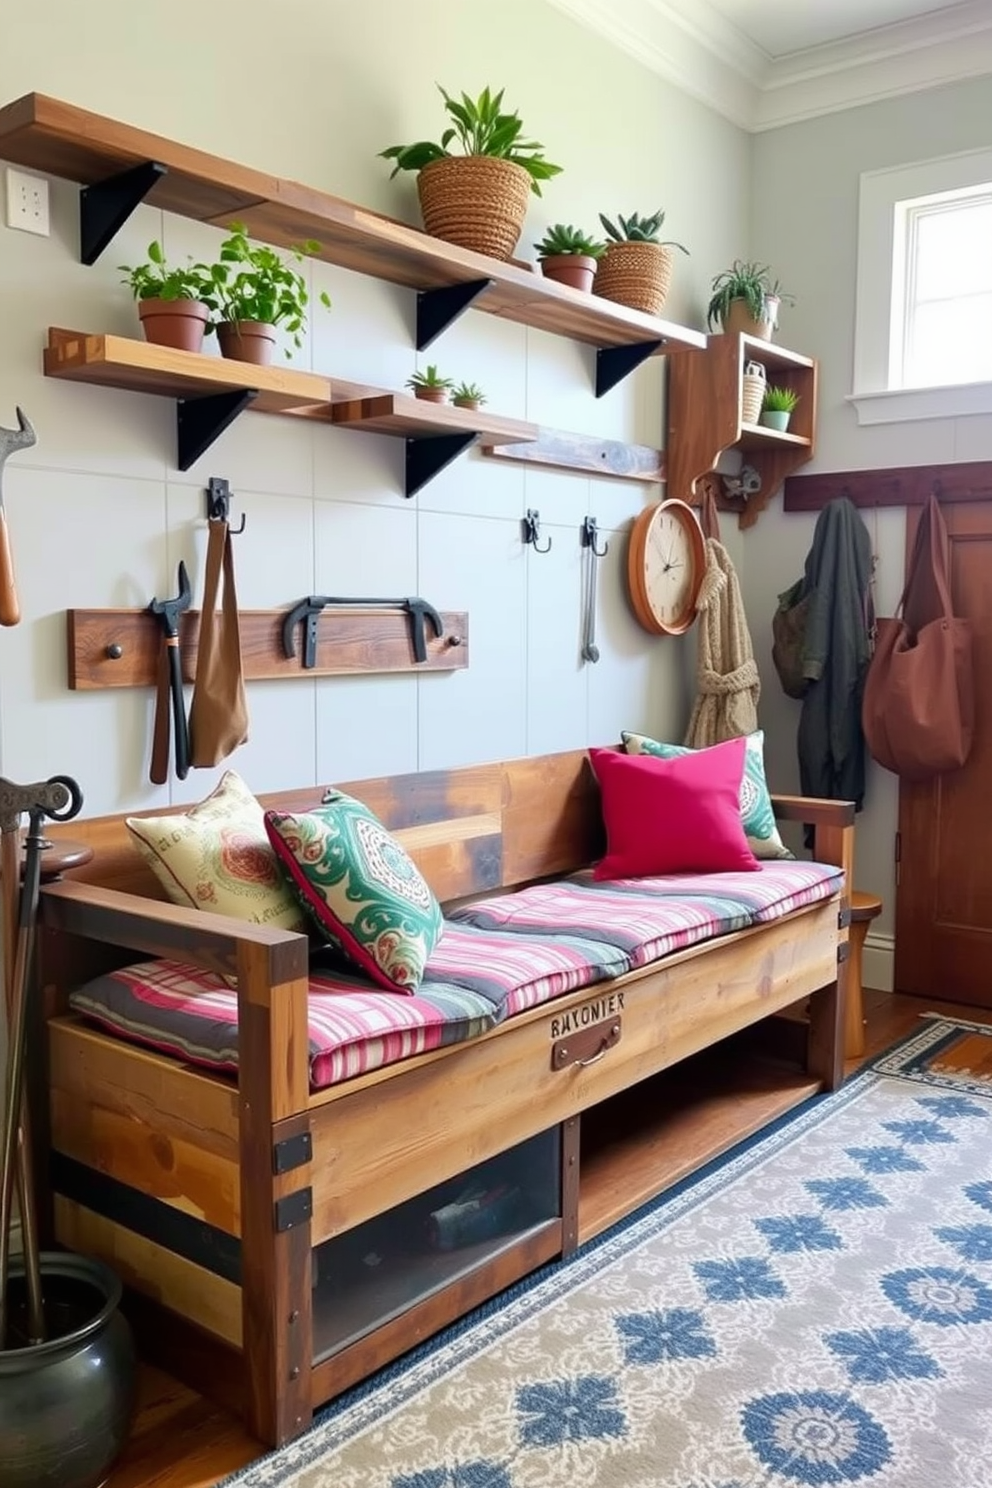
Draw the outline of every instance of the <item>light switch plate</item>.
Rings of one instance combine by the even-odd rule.
[[[47,237],[50,233],[49,206],[49,183],[47,179],[7,166],[6,173],[6,222],[8,227]]]

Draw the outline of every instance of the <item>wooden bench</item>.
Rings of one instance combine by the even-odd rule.
[[[279,1444],[307,1426],[315,1407],[540,1264],[568,1252],[744,1133],[842,1077],[847,890],[779,920],[712,940],[519,1015],[482,1037],[401,1062],[318,1092],[308,1089],[306,938],[166,904],[117,816],[54,829],[93,845],[93,861],[43,892],[40,946],[48,1028],[52,1222],[60,1243],[105,1257],[125,1279],[145,1349],[195,1385],[237,1407],[261,1441]],[[405,844],[443,903],[569,873],[602,853],[598,793],[585,752],[575,752],[348,784]],[[327,1343],[327,1312],[351,1305],[362,1277],[329,1305],[322,1278],[382,1259],[363,1237],[390,1233],[377,1222],[468,1172],[507,1162],[548,1174],[545,1212],[518,1232],[452,1257],[430,1253],[405,1298],[403,1265],[389,1262],[389,1282],[400,1291],[376,1322]],[[91,976],[140,957],[174,956],[238,979],[239,1075],[217,1075],[110,1037],[67,1011],[67,994]],[[746,1058],[729,1061],[757,1103],[738,1102],[730,1072],[725,1097],[741,1118],[696,1142],[666,1137],[679,1113],[671,1092],[679,1063],[798,1002],[809,1000],[804,1066],[754,1078]],[[816,825],[815,858],[851,869],[854,811],[845,803],[779,798],[777,816]],[[556,1066],[550,1055],[558,1029],[619,1018],[623,1036],[601,1056]],[[301,811],[319,805],[321,790],[313,787],[261,798],[265,804]]]

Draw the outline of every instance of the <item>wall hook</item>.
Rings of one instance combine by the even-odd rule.
[[[230,522],[230,505],[231,495],[229,482],[226,478],[210,477],[206,495],[207,516],[209,520]],[[243,511],[239,527],[228,526],[231,535],[239,535],[244,532],[246,524],[246,516]]]
[[[598,528],[597,519],[593,516],[585,516],[580,531],[582,547],[591,547],[593,554],[598,558],[604,558],[609,550],[609,542],[604,542],[602,548],[597,547]]]
[[[532,544],[536,553],[544,554],[550,551],[553,539],[549,536],[546,543],[543,547],[539,545],[540,527],[540,515],[537,509],[528,508],[522,522],[523,530],[522,540],[525,545]]]

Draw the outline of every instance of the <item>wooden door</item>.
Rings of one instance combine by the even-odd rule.
[[[943,511],[950,537],[952,595],[955,614],[969,618],[973,624],[976,703],[974,744],[963,769],[925,783],[900,782],[894,978],[896,990],[931,999],[948,999],[992,1009],[992,503],[944,504]],[[907,555],[923,508],[915,506],[908,511]]]

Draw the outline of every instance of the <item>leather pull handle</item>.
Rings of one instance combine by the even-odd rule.
[[[13,560],[6,517],[3,507],[0,504],[0,625],[13,626],[19,623],[21,616],[14,575]]]

